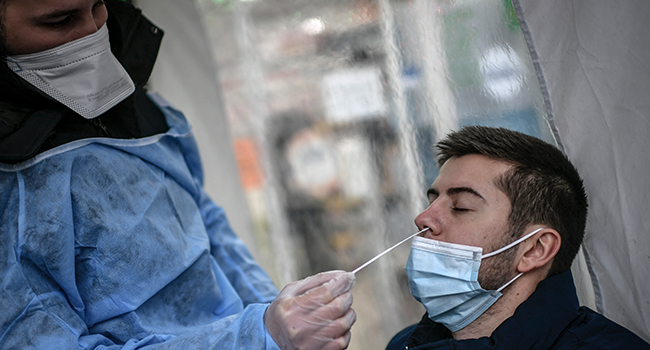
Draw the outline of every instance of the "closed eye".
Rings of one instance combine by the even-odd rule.
[[[435,190],[430,188],[427,192],[428,202],[429,200],[429,205],[430,205],[436,200],[438,196],[438,192]]]
[[[55,22],[52,22],[46,23],[50,26],[55,27],[59,27],[64,26],[69,23],[72,19],[72,17],[70,16],[68,16],[63,19]]]
[[[71,22],[83,12],[79,9],[72,9],[68,10],[57,11],[52,13],[44,17],[44,23],[49,26],[54,27],[63,27]],[[93,4],[92,9],[93,12],[98,9],[104,6],[105,4],[104,0],[98,0]]]

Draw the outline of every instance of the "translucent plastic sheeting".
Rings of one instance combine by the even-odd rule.
[[[650,342],[650,226],[647,213],[650,196],[648,177],[650,173],[650,120],[650,103],[648,97],[650,86],[650,3],[643,0],[608,1],[516,0],[515,4],[545,92],[547,110],[555,125],[562,145],[583,176],[589,197],[590,210],[584,246],[586,265],[591,273],[598,311],[636,333],[644,339]]]
[[[503,0],[413,1],[375,0],[268,0],[246,1],[222,0],[137,0],[146,15],[167,31],[151,85],[186,112],[194,125],[206,165],[206,179],[216,201],[225,206],[228,216],[246,219],[253,233],[239,232],[255,247],[256,257],[278,286],[323,270],[340,269],[351,271],[414,231],[413,217],[427,206],[426,190],[437,175],[432,145],[449,131],[470,124],[505,126],[555,142],[546,119],[544,101],[530,55],[511,3]],[[354,293],[357,316],[350,349],[381,349],[401,328],[419,321],[425,309],[410,296],[404,266],[410,249],[403,244],[359,272]],[[222,152],[234,151],[236,163],[222,160]],[[238,174],[242,192],[233,190],[232,175]],[[236,204],[245,197],[248,210]]]

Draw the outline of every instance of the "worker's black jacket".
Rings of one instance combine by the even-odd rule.
[[[162,113],[149,99],[144,88],[151,74],[158,52],[162,38],[163,32],[142,15],[140,10],[124,2],[116,0],[105,0],[108,11],[108,27],[112,52],[129,74],[136,86],[136,91],[122,102],[100,116],[91,120],[85,119],[60,103],[50,98],[16,75],[8,67],[3,56],[0,65],[0,163],[17,163],[31,158],[44,151],[75,140],[92,137],[135,138],[148,136],[166,131],[168,128]]]

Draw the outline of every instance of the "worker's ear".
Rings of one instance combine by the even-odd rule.
[[[518,272],[527,272],[537,268],[543,267],[550,263],[558,252],[561,245],[561,236],[556,230],[549,228],[545,228],[521,243],[520,252],[520,258],[517,266]]]

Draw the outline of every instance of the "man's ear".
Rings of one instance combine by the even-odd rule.
[[[528,272],[534,269],[542,267],[549,266],[553,259],[560,249],[561,243],[561,236],[556,230],[549,228],[545,228],[523,242],[521,245],[519,264],[518,262],[517,268],[519,272]]]

